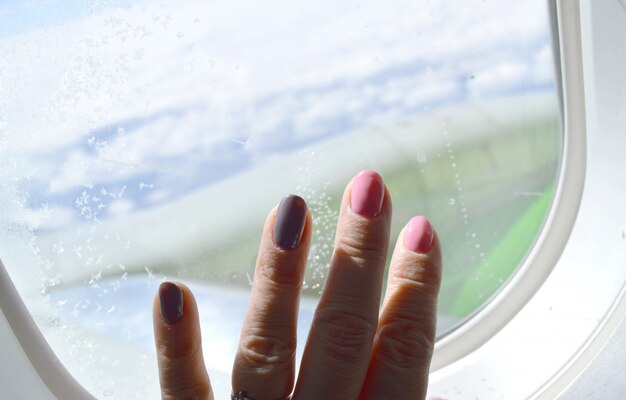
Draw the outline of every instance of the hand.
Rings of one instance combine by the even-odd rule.
[[[296,196],[287,196],[270,213],[264,226],[248,309],[244,322],[232,374],[233,397],[260,400],[291,399],[423,399],[426,395],[429,367],[435,339],[436,309],[441,273],[441,256],[438,237],[425,217],[414,217],[399,235],[391,262],[385,299],[379,314],[379,308],[384,269],[388,251],[392,209],[390,196],[380,176],[373,171],[362,171],[347,187],[344,193],[329,272],[312,324],[297,379],[295,373],[296,330],[299,301],[312,231],[312,218],[304,200]],[[163,282],[153,304],[154,326],[163,399],[214,399],[204,363],[196,303],[190,290],[184,284]]]

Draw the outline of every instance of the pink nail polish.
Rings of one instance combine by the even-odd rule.
[[[384,186],[382,178],[378,173],[370,170],[364,170],[357,175],[352,185],[351,200],[351,206],[352,210],[361,215],[367,217],[375,217],[381,213],[384,196]]]
[[[433,238],[433,231],[432,226],[427,218],[423,216],[416,216],[409,221],[404,237],[404,244],[407,249],[419,253],[427,253],[431,249]]]

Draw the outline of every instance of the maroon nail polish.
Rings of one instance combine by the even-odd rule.
[[[286,250],[291,250],[296,249],[299,245],[301,237],[303,233],[307,217],[307,206],[305,201],[301,197],[294,195],[287,195],[280,202],[275,220],[274,229],[274,241],[277,245]]]
[[[163,319],[169,324],[174,324],[182,318],[183,314],[183,294],[180,288],[176,284],[169,282],[162,282],[159,288],[159,296],[161,312]]]

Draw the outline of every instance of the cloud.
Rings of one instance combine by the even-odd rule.
[[[254,6],[239,0],[220,5],[200,1],[181,4],[138,4],[129,8],[103,10],[45,30],[0,39],[0,86],[9,90],[10,96],[0,96],[5,145],[22,156],[32,171],[16,170],[15,174],[30,174],[31,203],[48,202],[57,207],[65,207],[86,191],[127,189],[125,201],[107,205],[110,211],[149,208],[251,167],[280,152],[290,152],[326,138],[405,120],[424,110],[451,103],[486,99],[550,86],[552,64],[547,10],[543,1],[429,1],[417,2],[391,1],[335,2],[323,5],[274,0]],[[141,181],[155,186],[152,192],[138,189]]]
[[[119,199],[115,200],[108,204],[107,208],[108,212],[114,215],[123,214],[128,212],[134,208],[134,203],[127,199]]]

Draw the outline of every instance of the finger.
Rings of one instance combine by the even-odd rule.
[[[180,283],[163,282],[153,303],[153,321],[161,390],[163,400],[186,399],[213,399],[213,394],[203,358],[201,344],[201,336],[196,302],[190,290],[184,285]]]
[[[424,217],[419,216],[412,219],[402,231],[396,245],[389,272],[388,287],[380,317],[370,365],[361,398],[368,400],[394,398],[425,398],[427,389],[429,368],[435,340],[436,317],[437,301],[441,277],[441,253],[438,238],[429,221]]]
[[[391,216],[391,201],[381,177],[373,171],[362,171],[347,187],[343,198],[335,242],[335,247],[326,284],[316,311],[302,360],[300,372],[293,399],[354,399],[359,395],[368,366],[372,343],[376,329],[383,273],[388,247]]]
[[[290,195],[283,198],[278,208],[271,211],[266,221],[254,276],[252,291],[232,374],[232,386],[235,393],[244,392],[248,398],[271,400],[287,398],[292,391],[295,377],[295,361],[297,322],[300,295],[311,235],[311,218],[304,200],[297,196]]]

